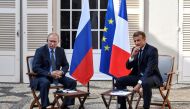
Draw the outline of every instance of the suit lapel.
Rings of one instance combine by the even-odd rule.
[[[46,44],[45,56],[47,57],[44,59],[48,59],[49,66],[50,64],[51,66],[51,62],[49,50],[48,46]]]

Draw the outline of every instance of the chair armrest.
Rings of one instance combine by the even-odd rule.
[[[25,74],[28,74],[26,75],[33,76],[37,76],[37,74],[32,72],[29,72]]]
[[[172,75],[176,73],[174,72],[167,72],[169,73],[164,73],[164,75]]]
[[[29,72],[25,74],[29,75],[27,76],[34,77],[38,75],[38,74],[33,72]],[[48,77],[52,77],[52,75],[50,74],[48,74]]]
[[[171,72],[167,73],[167,75],[174,74],[176,73],[174,72]]]

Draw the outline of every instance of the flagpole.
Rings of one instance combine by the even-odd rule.
[[[114,86],[115,81],[113,77],[112,78],[112,89],[114,90],[115,89]]]
[[[98,98],[98,95],[97,95],[90,93],[90,80],[87,84],[87,91],[89,94],[87,98],[88,99],[94,99]]]
[[[89,86],[89,81],[87,84],[87,92],[90,93]]]

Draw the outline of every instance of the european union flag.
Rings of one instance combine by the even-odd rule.
[[[113,39],[114,37],[116,24],[115,19],[115,15],[114,11],[113,0],[109,0],[108,3],[106,16],[105,23],[104,31],[102,39],[101,57],[100,64],[100,72],[110,75],[109,70],[110,65],[110,61],[112,49]]]

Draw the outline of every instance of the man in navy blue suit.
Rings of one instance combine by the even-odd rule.
[[[114,85],[118,88],[116,89],[121,89],[121,90],[126,88],[126,86],[134,86],[133,90],[137,93],[142,86],[143,90],[144,106],[143,104],[144,109],[149,109],[152,95],[152,88],[155,87],[162,85],[163,81],[160,73],[158,67],[158,50],[154,47],[146,43],[146,37],[145,33],[141,31],[138,31],[133,34],[133,38],[135,45],[132,50],[131,56],[127,62],[126,65],[127,69],[131,69],[132,70],[130,75],[116,79],[116,84]],[[126,101],[124,97],[118,97],[118,103],[120,107],[120,109],[126,109]]]
[[[40,96],[42,105],[42,109],[46,109],[46,107],[50,104],[48,96],[50,84],[52,83],[56,84],[60,83],[63,84],[65,89],[69,89],[73,90],[76,89],[76,81],[70,78],[65,76],[66,72],[67,73],[69,66],[69,65],[67,61],[65,53],[63,48],[57,46],[59,42],[59,38],[58,34],[54,33],[50,33],[47,38],[47,44],[41,47],[36,50],[33,62],[33,70],[36,74],[37,72],[37,77],[33,82],[32,80],[31,87],[32,87],[40,91]],[[66,109],[68,105],[73,105],[74,103],[74,99],[66,99],[64,104]]]

